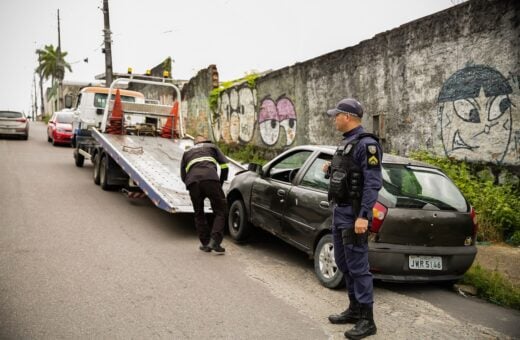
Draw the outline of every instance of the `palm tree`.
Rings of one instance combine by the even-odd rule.
[[[72,72],[70,64],[65,61],[65,58],[68,53],[61,50],[59,47],[55,49],[51,43],[50,45],[45,45],[44,49],[37,49],[36,52],[39,64],[36,70],[40,78],[40,85],[42,112],[43,115],[43,81],[51,78],[53,87],[54,86],[56,79],[60,85],[64,78],[66,69]]]

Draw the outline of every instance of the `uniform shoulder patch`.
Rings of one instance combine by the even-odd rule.
[[[371,144],[366,144],[366,148],[367,166],[369,168],[376,168],[380,167],[381,163],[381,157],[378,149],[377,144],[373,143]]]

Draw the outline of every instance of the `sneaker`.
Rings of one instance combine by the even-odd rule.
[[[225,248],[224,248],[219,244],[218,244],[212,239],[211,239],[208,245],[209,248],[214,251],[218,253],[223,253],[225,252]]]
[[[205,252],[211,252],[212,249],[207,245],[201,245],[200,244],[199,249]]]

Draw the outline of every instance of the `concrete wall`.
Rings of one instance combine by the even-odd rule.
[[[272,72],[257,79],[254,88],[241,83],[222,92],[212,129],[215,139],[245,144],[250,143],[271,148],[280,148],[302,144],[336,144],[340,136],[324,113],[344,97],[355,97],[365,105],[364,126],[382,137],[384,149],[406,155],[415,150],[426,149],[435,153],[471,161],[518,166],[520,161],[520,2],[512,0],[477,0],[468,2],[377,35],[373,38],[356,45]],[[208,81],[202,83],[199,73],[186,96],[188,123],[193,130],[204,130],[210,110],[207,101],[211,87]]]

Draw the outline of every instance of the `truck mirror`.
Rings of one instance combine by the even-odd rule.
[[[99,108],[96,109],[96,114],[99,115],[103,115],[104,111],[103,109]]]
[[[73,99],[71,94],[67,94],[64,99],[65,108],[72,108],[72,103]]]

